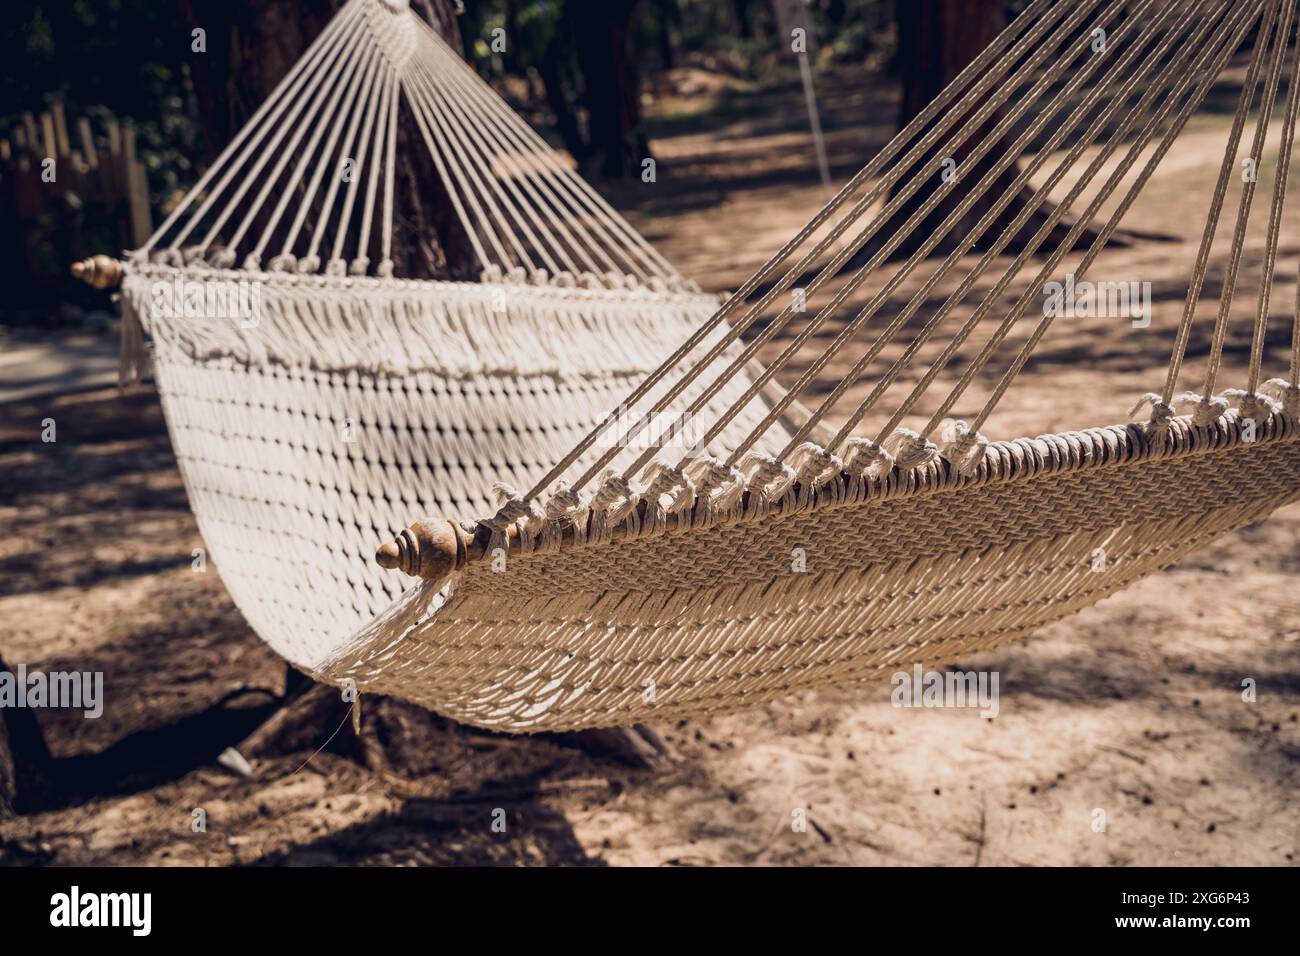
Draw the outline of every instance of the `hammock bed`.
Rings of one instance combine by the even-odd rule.
[[[358,342],[295,311],[282,335],[321,343],[305,356],[260,328],[216,348],[187,324],[153,322],[164,403],[200,525],[231,591],[263,638],[319,679],[406,698],[465,722],[514,732],[618,725],[731,711],[806,688],[860,685],[916,663],[942,664],[1018,637],[1083,608],[1300,496],[1300,331],[1293,329],[1289,378],[1264,381],[1262,366],[1300,92],[1300,56],[1291,58],[1245,386],[1219,393],[1218,378],[1257,185],[1242,183],[1209,340],[1207,378],[1196,393],[1178,394],[1180,375],[1252,110],[1257,114],[1247,156],[1262,157],[1296,25],[1294,3],[1277,0],[1032,0],[1023,14],[745,285],[710,314],[681,318],[658,365],[624,370],[631,381],[582,436],[531,455],[512,434],[457,449],[470,483],[511,475],[495,510],[452,505],[428,462],[442,460],[422,398],[479,373],[464,366],[396,370],[358,355]],[[1058,315],[1041,307],[1044,287],[1067,261],[1081,281],[1198,107],[1253,32],[1254,42],[1162,389],[1142,398],[1151,415],[1141,422],[1010,441],[986,441],[980,430]],[[785,391],[774,380],[871,276],[884,282]],[[371,433],[403,436],[393,448],[339,445],[328,426],[363,405]],[[1003,372],[970,422],[948,417],[982,370]],[[690,449],[636,445],[631,439],[665,421],[693,429]],[[540,429],[563,402],[541,409],[503,398],[502,419]],[[366,564],[360,553],[365,530],[397,527],[417,521]],[[847,371],[813,408],[794,401],[827,366]],[[503,365],[568,351],[508,338]],[[901,401],[885,400],[929,344],[939,349]],[[801,326],[771,364],[755,366],[755,356],[799,315]],[[890,303],[913,273],[927,277],[901,310]],[[386,280],[364,280],[354,308],[384,295]],[[943,155],[961,155],[970,176],[940,176]],[[947,197],[952,212],[918,238],[919,226]],[[381,608],[401,573],[424,579]],[[472,362],[475,324],[450,335]],[[961,281],[937,309],[929,296],[947,276]],[[461,402],[441,426],[483,414]],[[807,309],[779,306],[797,285]],[[893,256],[904,240],[920,238],[904,262]],[[650,314],[639,300],[617,314],[621,317]],[[953,313],[971,295],[980,303],[964,318]],[[849,273],[845,266],[865,247],[871,258]],[[898,214],[914,196],[921,205],[900,224]],[[453,289],[421,290],[427,305]],[[1013,335],[1022,342],[1009,358],[1001,347]],[[314,366],[337,346],[338,364]],[[947,258],[929,256],[947,238]]]
[[[258,635],[295,666],[306,670],[402,594],[402,583],[373,564],[375,544],[401,528],[411,513],[482,514],[495,508],[494,484],[528,485],[547,470],[718,307],[718,297],[701,294],[615,212],[402,0],[350,0],[147,243],[120,263],[102,256],[76,268],[89,281],[123,288],[123,379],[134,380],[144,368],[144,335],[153,340],[153,371],[188,496],[208,550],[233,598]],[[409,279],[394,275],[394,223],[402,217],[397,130],[402,118],[417,129],[483,274],[478,282]],[[752,426],[782,391],[774,386],[745,413]],[[716,405],[720,409],[745,389],[740,381]]]

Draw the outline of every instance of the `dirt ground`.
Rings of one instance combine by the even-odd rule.
[[[0,827],[0,861],[16,864],[592,864],[1291,865],[1300,851],[1300,508],[1294,505],[1034,638],[959,664],[1000,673],[1000,714],[988,721],[969,710],[901,710],[890,705],[890,687],[808,694],[727,717],[658,727],[682,758],[664,771],[635,770],[562,740],[506,737],[452,724],[431,714],[388,729],[410,759],[379,772],[337,753],[303,750],[257,761],[251,780],[226,771],[213,758],[262,720],[284,681],[284,667],[239,617],[214,571],[194,572],[190,554],[201,542],[186,503],[154,393],[104,389],[0,404],[0,657],[46,670],[103,670],[110,698],[102,720],[57,710],[38,713],[64,785],[52,803]],[[670,259],[710,289],[734,288],[816,210],[822,198],[794,91],[724,88],[708,96],[655,101],[659,183],[614,197]],[[1094,275],[1153,282],[1153,325],[1140,331],[1116,319],[1081,320],[1053,332],[989,426],[993,438],[1124,420],[1135,397],[1159,384],[1204,206],[1191,210],[1187,196],[1208,196],[1222,149],[1223,117],[1194,122],[1130,220],[1170,238],[1106,252]],[[842,182],[887,138],[894,109],[891,90],[846,82],[823,94],[835,176]],[[1290,326],[1300,235],[1286,234],[1268,354],[1279,373]],[[1242,322],[1227,343],[1232,385],[1250,340]],[[58,443],[38,441],[45,417],[58,421]],[[1193,344],[1187,383],[1195,382],[1205,344]],[[841,370],[832,365],[811,389],[823,393]],[[1246,678],[1256,681],[1257,701],[1241,698]],[[803,368],[835,329],[814,338]],[[506,833],[491,827],[497,808],[506,810]],[[206,833],[190,827],[199,808],[207,813]],[[790,825],[801,809],[810,823],[802,833]],[[981,381],[965,404],[973,406],[991,382]]]

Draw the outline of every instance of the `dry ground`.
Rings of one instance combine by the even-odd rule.
[[[1293,506],[1028,641],[960,663],[1001,673],[1000,716],[987,722],[970,711],[895,710],[887,687],[809,694],[728,717],[660,728],[683,758],[665,772],[633,771],[558,741],[494,736],[429,717],[385,732],[402,737],[409,759],[389,773],[375,773],[338,754],[304,751],[258,762],[254,780],[218,768],[212,758],[257,722],[283,681],[283,667],[240,619],[215,573],[194,573],[189,553],[199,545],[153,394],[98,391],[0,406],[0,656],[44,669],[104,670],[111,700],[102,720],[49,710],[38,715],[69,787],[53,805],[0,827],[0,860],[12,863],[182,863],[947,864],[1293,864],[1300,846],[1300,506]],[[697,100],[658,102],[660,182],[616,197],[672,260],[711,289],[733,288],[813,212],[821,200],[793,90],[729,93],[724,89],[699,117]],[[1074,322],[1051,335],[989,428],[994,438],[1122,420],[1136,396],[1158,384],[1201,214],[1222,144],[1222,117],[1197,122],[1134,214],[1140,228],[1174,238],[1106,253],[1098,277],[1152,281],[1157,301],[1152,328],[1140,331],[1117,319]],[[840,96],[825,96],[835,170],[842,182],[886,138],[892,99],[844,82]],[[1277,370],[1290,323],[1298,235],[1291,233],[1268,350]],[[1241,330],[1229,340],[1230,377],[1240,368],[1248,339]],[[39,443],[40,420],[58,420],[58,444]],[[803,834],[791,830],[792,811],[803,808],[812,824]],[[505,835],[489,827],[498,806],[510,815]],[[190,830],[195,807],[209,815],[206,834]],[[1242,701],[1244,678],[1258,682],[1258,701]],[[823,393],[833,382],[834,366],[812,388]],[[1092,828],[1098,808],[1107,816],[1105,833]],[[1205,347],[1193,347],[1190,384]]]

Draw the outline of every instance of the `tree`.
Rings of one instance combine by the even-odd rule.
[[[566,0],[556,16],[532,18],[527,44],[542,51],[535,61],[544,86],[547,103],[555,117],[555,128],[585,175],[609,178],[629,178],[640,174],[643,161],[651,156],[641,111],[641,75],[633,49],[640,0]],[[662,8],[659,16],[671,19],[671,10]],[[579,112],[585,113],[585,125]]]
[[[582,102],[588,114],[588,131],[585,155],[579,157],[584,169],[609,178],[625,178],[639,174],[643,160],[651,156],[643,122],[640,103],[641,81],[638,66],[632,54],[633,22],[640,0],[567,0],[566,9],[583,81]]]
[[[176,0],[181,21],[191,30],[203,29],[207,52],[192,55],[190,70],[210,160],[216,156],[262,103],[342,5],[344,0]],[[393,256],[396,274],[413,278],[441,277],[473,278],[477,271],[476,260],[412,115],[404,104],[398,124],[398,198],[393,240]],[[455,50],[463,47],[451,0],[411,0],[411,7],[433,26]],[[378,252],[372,252],[371,261],[378,261]]]
[[[918,115],[1007,25],[1005,0],[897,0],[895,7],[898,32],[898,62],[902,85],[900,129]],[[955,160],[961,181],[973,185],[981,181],[1006,154],[1009,142],[999,142],[974,164],[962,162],[978,145],[988,139],[1003,115],[996,110],[987,123],[972,132],[954,148],[949,144],[923,162],[926,170],[937,170],[945,159]],[[939,243],[937,250],[942,253],[953,249],[998,200],[1008,194],[1019,172],[1014,163],[996,175],[993,183]],[[899,248],[904,254],[913,250],[922,240],[937,231],[940,224],[968,194],[958,187],[925,218],[920,226]],[[1032,195],[1023,187],[976,242],[975,249],[987,248],[1020,213]],[[1043,203],[1012,239],[1011,250],[1023,249],[1053,211],[1051,204]],[[885,237],[904,222],[932,193],[924,188],[917,191],[881,233]],[[1046,244],[1062,241],[1074,222],[1066,215],[1048,237]],[[1085,229],[1078,241],[1081,246],[1090,243],[1097,233]]]
[[[0,708],[0,822],[30,807],[38,805],[48,789],[48,776],[51,760],[33,711],[25,708]],[[12,675],[10,668],[0,658],[0,674]]]
[[[665,70],[673,69],[677,64],[677,59],[674,34],[680,34],[682,27],[682,12],[678,0],[661,0],[657,7],[657,35],[660,57],[660,67]]]
[[[733,12],[739,35],[742,39],[752,39],[754,35],[754,30],[749,8],[751,0],[732,0]]]

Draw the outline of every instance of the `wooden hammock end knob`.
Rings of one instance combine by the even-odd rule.
[[[465,534],[455,525],[446,519],[425,519],[417,522],[399,534],[395,540],[381,546],[376,553],[376,561],[383,568],[400,570],[407,574],[431,581],[443,580],[464,564],[466,552]]]
[[[105,289],[114,288],[121,284],[123,275],[120,261],[110,256],[101,254],[73,263],[70,270],[74,277],[96,288]]]

